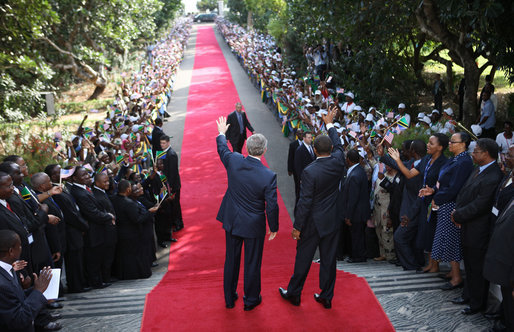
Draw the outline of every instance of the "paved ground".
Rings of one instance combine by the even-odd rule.
[[[459,313],[461,307],[451,304],[449,300],[458,296],[460,291],[443,292],[438,289],[442,284],[442,280],[431,274],[420,275],[407,271],[385,262],[371,262],[360,264],[351,264],[338,262],[338,268],[365,277],[397,331],[483,331],[492,325],[480,315],[465,317]],[[64,309],[60,310],[64,318],[62,322],[66,331],[122,331],[127,332],[139,330],[146,295],[160,280],[167,270],[168,250],[162,249],[158,254],[160,264],[149,279],[133,281],[120,281],[103,290],[95,290],[87,293],[67,296]],[[262,133],[268,138],[270,143],[266,158],[271,169],[277,172],[279,188],[289,213],[292,212],[294,201],[294,183],[287,173],[286,165],[289,140],[282,135],[280,125],[274,116],[260,100],[260,95],[248,79],[245,73],[220,36],[216,35],[225,56],[239,95],[252,124],[257,131]],[[173,136],[172,145],[180,156],[188,92],[194,60],[194,47],[196,39],[196,29],[194,28],[178,75],[174,93],[168,109],[172,116],[165,122],[164,131]],[[336,285],[336,296],[345,296],[345,294],[338,294]],[[227,114],[233,110],[226,110]]]

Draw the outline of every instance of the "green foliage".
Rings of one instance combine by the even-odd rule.
[[[203,12],[207,11],[214,12],[212,11],[217,11],[218,7],[218,1],[216,0],[200,0],[196,5],[199,11]]]
[[[111,66],[118,58],[143,47],[145,42],[152,41],[168,26],[182,6],[180,0],[8,0],[0,3],[0,116],[3,120],[16,121],[27,115],[32,116],[37,115],[42,109],[42,102],[38,92],[55,89],[76,80],[87,80],[96,83],[99,78],[106,79],[102,73],[105,66]]]
[[[230,9],[227,18],[231,21],[236,23],[242,26],[246,26],[248,13],[248,9],[244,0],[228,0],[227,3],[228,8]]]

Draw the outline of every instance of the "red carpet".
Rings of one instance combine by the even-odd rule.
[[[286,287],[293,270],[296,243],[291,237],[291,220],[279,193],[280,219],[280,229],[276,239],[265,243],[262,270],[262,304],[250,312],[243,312],[242,264],[238,290],[240,297],[234,309],[226,309],[223,294],[223,271],[225,244],[224,230],[215,218],[223,195],[226,189],[226,172],[217,154],[215,138],[217,134],[215,119],[231,112],[239,98],[226,62],[211,27],[198,27],[195,61],[188,101],[180,168],[182,183],[181,201],[186,229],[177,234],[179,241],[171,246],[170,261],[167,273],[159,284],[147,295],[141,330],[146,331],[307,331],[319,330],[358,331],[394,331],[393,327],[364,279],[342,271],[338,272],[332,310],[326,310],[313,299],[313,293],[318,292],[318,264],[313,264],[302,295],[302,305],[296,308],[283,300],[278,293],[278,286]]]

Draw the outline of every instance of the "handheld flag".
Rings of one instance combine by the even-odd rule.
[[[73,174],[75,170],[75,166],[74,168],[68,169],[61,169],[60,172],[60,178],[67,178],[73,175]]]
[[[156,160],[161,159],[165,159],[166,157],[166,151],[156,151]]]
[[[409,126],[408,122],[405,116],[403,116],[398,122],[399,128],[402,130],[407,129]]]
[[[384,140],[385,140],[390,144],[392,143],[394,136],[394,134],[390,131],[388,130],[384,138]]]
[[[123,155],[119,155],[117,156],[116,157],[116,164],[118,164],[122,162],[125,158]]]
[[[20,193],[23,199],[24,200],[26,201],[31,199],[32,197],[32,196],[29,190],[26,186],[24,186]]]

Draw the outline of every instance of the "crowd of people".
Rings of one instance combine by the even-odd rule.
[[[61,283],[61,292],[78,293],[110,286],[115,280],[147,278],[152,275],[152,267],[156,267],[156,246],[167,247],[169,243],[178,241],[171,234],[184,228],[180,204],[180,180],[177,155],[170,145],[170,137],[162,132],[163,118],[168,116],[166,108],[172,92],[176,74],[188,40],[192,22],[189,18],[177,20],[170,33],[155,44],[147,63],[142,64],[140,70],[130,75],[122,74],[121,88],[105,118],[90,127],[85,126],[86,117],[72,137],[64,137],[59,131],[55,135],[55,163],[46,166],[43,172],[30,174],[28,165],[22,156],[12,155],[4,157],[0,165],[0,229],[2,238],[0,264],[0,277],[6,277],[9,284],[0,283],[0,330],[58,330],[63,326],[56,321],[61,315],[48,310],[62,307],[58,300],[47,300],[41,295],[29,295],[43,292],[48,284],[47,268],[64,268],[66,284]]]
[[[302,77],[292,68],[285,66],[280,50],[271,36],[252,31],[218,18],[217,27],[257,88],[261,90],[262,99],[277,115],[281,121],[284,134],[294,133],[294,140],[290,145],[287,164],[289,175],[294,177],[297,203],[299,199],[304,169],[316,159],[313,140],[328,133],[323,117],[334,111],[334,124],[346,154],[346,173],[342,175],[340,190],[345,199],[338,212],[343,224],[337,250],[338,261],[348,257],[349,262],[364,262],[369,258],[379,261],[385,260],[418,273],[439,273],[439,262],[447,262],[451,267],[450,272],[439,275],[445,280],[440,289],[449,290],[464,287],[463,295],[452,302],[470,305],[461,312],[470,315],[486,309],[488,282],[502,287],[505,323],[513,329],[513,276],[504,276],[514,265],[512,247],[507,251],[508,237],[502,237],[502,245],[488,241],[499,230],[498,222],[510,220],[510,239],[512,239],[512,212],[514,153],[512,141],[512,123],[506,120],[503,132],[496,135],[494,89],[490,83],[483,89],[479,102],[481,113],[475,125],[468,129],[454,119],[454,111],[449,107],[443,109],[441,97],[442,83],[437,84],[437,107],[429,114],[421,112],[413,119],[402,102],[395,110],[380,110],[370,104],[367,113],[356,101],[352,92],[336,86],[334,78],[330,76],[326,47],[322,45],[304,48],[308,65],[306,74]],[[402,135],[410,127],[417,137],[428,139],[403,139]],[[402,142],[400,150],[392,148],[394,139]],[[462,261],[465,272],[465,283],[461,272]],[[498,246],[503,246],[503,251],[499,253]],[[366,181],[357,181],[364,175]]]

